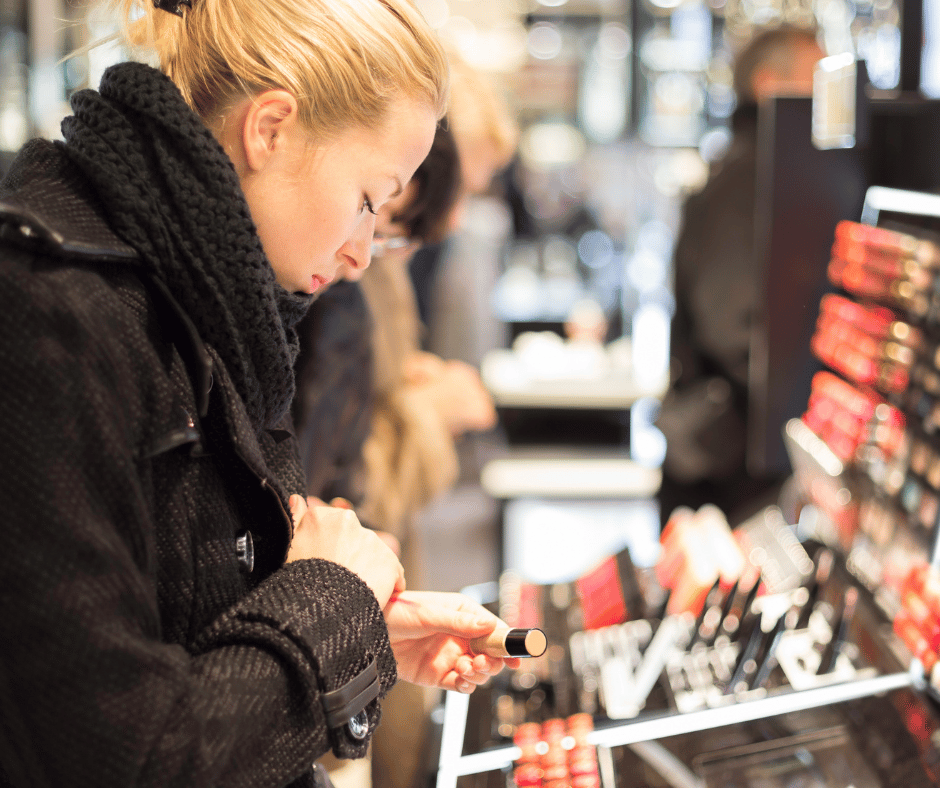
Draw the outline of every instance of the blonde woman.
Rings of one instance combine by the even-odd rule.
[[[123,0],[129,39],[157,51],[160,70],[132,62],[108,70],[98,91],[80,91],[63,126],[64,142],[33,141],[24,148],[0,189],[0,453],[5,539],[0,640],[0,704],[4,724],[0,783],[16,785],[121,786],[274,786],[315,784],[311,763],[329,749],[341,757],[362,756],[379,718],[379,700],[397,678],[468,692],[506,663],[469,653],[467,639],[493,631],[497,619],[461,597],[406,591],[402,568],[393,553],[349,512],[306,501],[288,420],[297,319],[340,267],[367,267],[377,209],[402,191],[428,150],[446,98],[446,63],[429,29],[407,0],[192,0],[191,5],[158,0],[159,8]]]

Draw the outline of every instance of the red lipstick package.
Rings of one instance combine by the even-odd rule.
[[[622,551],[604,561],[592,571],[575,581],[576,592],[580,600],[583,616],[583,626],[586,631],[624,622],[642,615],[645,603],[637,581],[636,571],[627,549]]]

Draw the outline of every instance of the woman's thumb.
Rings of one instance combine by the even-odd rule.
[[[485,617],[475,613],[460,612],[456,614],[454,617],[452,634],[469,638],[487,635],[494,631],[499,623],[498,619]]]
[[[295,494],[290,496],[288,502],[295,529],[300,523],[307,511],[307,504],[302,496]]]

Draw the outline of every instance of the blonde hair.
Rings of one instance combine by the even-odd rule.
[[[298,100],[300,121],[310,134],[321,139],[355,126],[374,127],[380,123],[390,102],[402,96],[429,104],[441,117],[446,107],[448,88],[448,63],[439,42],[411,0],[193,0],[191,8],[182,7],[183,18],[154,8],[152,0],[109,0],[123,18],[125,38],[130,46],[155,52],[162,70],[179,88],[188,104],[209,124],[218,117],[232,101],[270,89],[285,89]]]
[[[507,103],[495,86],[484,74],[470,66],[452,51],[449,55],[451,74],[450,100],[447,113],[449,125],[459,144],[485,143],[491,146],[502,165],[508,164],[514,154],[519,139],[519,128]]]

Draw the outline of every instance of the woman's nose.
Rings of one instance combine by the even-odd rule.
[[[344,246],[347,267],[363,272],[369,265],[371,261],[371,250],[375,226],[375,216],[370,214],[358,224],[350,238]]]

